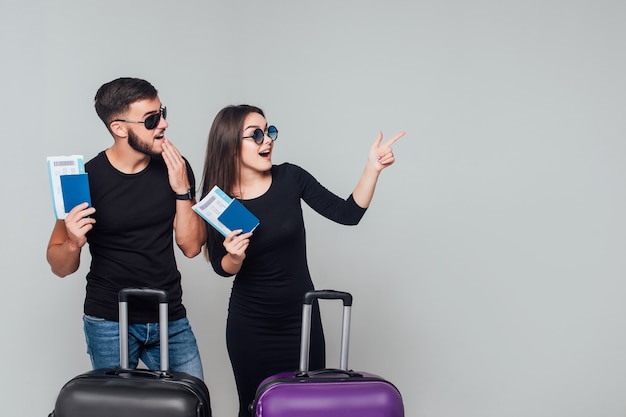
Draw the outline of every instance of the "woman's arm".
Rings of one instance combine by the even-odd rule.
[[[223,245],[226,250],[226,254],[221,259],[221,266],[223,271],[229,274],[234,275],[238,273],[246,256],[245,252],[250,243],[250,237],[252,236],[252,232],[244,233],[240,230],[234,230],[225,237]]]
[[[376,185],[381,171],[395,162],[395,158],[391,146],[400,138],[405,135],[405,132],[401,132],[382,144],[383,137],[382,132],[380,132],[375,142],[370,148],[366,165],[358,183],[352,194],[355,201],[361,208],[368,208],[374,195]]]

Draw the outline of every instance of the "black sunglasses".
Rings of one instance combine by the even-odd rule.
[[[143,123],[146,129],[151,130],[156,128],[160,122],[161,116],[165,119],[167,118],[167,111],[166,107],[161,107],[158,113],[153,114],[149,116],[143,121],[139,121],[119,119],[114,120],[111,122],[118,122],[139,123]]]
[[[252,138],[256,144],[261,144],[264,140],[266,135],[273,141],[277,140],[278,131],[275,126],[272,125],[267,128],[267,134],[260,128],[255,129],[252,135],[248,136],[244,136],[243,138]]]

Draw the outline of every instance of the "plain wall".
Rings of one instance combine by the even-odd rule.
[[[46,155],[83,154],[88,160],[113,142],[92,108],[98,86],[120,76],[144,77],[155,85],[168,109],[169,136],[201,176],[207,134],[214,115],[225,105],[247,103],[261,106],[280,132],[272,161],[300,164],[336,193],[347,197],[360,177],[369,147],[381,130],[387,138],[404,129],[408,134],[395,145],[396,164],[382,173],[374,200],[359,227],[342,227],[305,209],[310,268],[317,287],[351,291],[355,297],[349,367],[378,373],[395,383],[404,396],[407,416],[438,417],[610,417],[626,414],[625,191],[626,157],[626,2],[604,0],[516,1],[224,1],[1,1],[0,6],[0,105],[4,233],[2,241],[3,273],[0,416],[43,416],[52,410],[60,387],[73,376],[90,368],[80,321],[89,253],[84,251],[80,270],[63,280],[51,274],[44,253],[54,221],[46,168]],[[216,276],[202,257],[187,259],[177,252],[189,316],[199,341],[215,417],[234,416],[237,402],[224,336],[226,309],[232,280]],[[330,365],[335,365],[339,308],[323,303]]]

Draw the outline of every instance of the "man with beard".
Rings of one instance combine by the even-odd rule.
[[[63,278],[79,269],[81,249],[87,242],[92,259],[87,281],[83,320],[87,349],[94,369],[119,366],[118,291],[127,287],[148,287],[166,290],[169,297],[169,362],[171,371],[179,371],[203,378],[202,366],[196,340],[186,316],[186,311],[182,301],[181,275],[176,266],[173,240],[186,256],[193,257],[199,253],[206,238],[205,222],[191,209],[195,201],[195,182],[193,171],[174,145],[164,136],[167,128],[166,109],[159,100],[157,90],[147,81],[134,78],[119,78],[101,86],[95,97],[96,112],[114,138],[114,144],[86,163],[85,169],[88,174],[92,206],[82,203],[71,209],[65,219],[56,221],[47,249],[47,259],[54,274]],[[159,369],[159,346],[158,311],[153,300],[132,299],[129,315],[129,367],[137,367],[139,359],[150,369]]]

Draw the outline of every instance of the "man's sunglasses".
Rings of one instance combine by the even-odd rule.
[[[166,107],[161,107],[158,113],[153,114],[149,116],[143,121],[139,121],[119,119],[114,120],[111,122],[118,122],[139,123],[143,123],[146,129],[151,130],[155,129],[158,125],[162,116],[165,120],[167,116],[167,112]]]
[[[267,128],[267,134],[260,128],[255,129],[252,135],[248,136],[244,136],[243,138],[252,138],[256,144],[261,144],[264,140],[266,135],[273,141],[277,140],[278,131],[275,126],[272,125]]]

